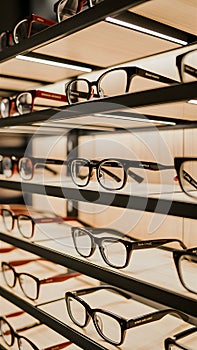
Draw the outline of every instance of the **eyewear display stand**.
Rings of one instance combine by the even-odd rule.
[[[118,112],[126,113],[123,109],[128,107],[133,108],[187,101],[196,98],[197,82],[193,82],[168,87],[107,98],[103,101],[92,101],[74,106],[68,106],[57,109],[53,108],[20,116],[0,120],[1,132],[7,134],[26,132],[31,134],[44,122],[51,118],[49,125],[45,125],[47,132],[58,133],[58,128],[72,129],[73,125],[81,127],[77,119],[91,115],[93,119],[98,118],[97,114],[108,112],[107,106],[114,103],[124,107]],[[190,315],[192,324],[196,322],[196,298],[191,297],[162,288],[150,283],[112,271],[108,269],[55,250],[22,240],[5,233],[0,232],[0,240],[61,265],[77,271],[106,283],[123,289],[146,300],[177,309]],[[110,0],[106,0],[97,6],[77,15],[77,25],[74,17],[45,30],[22,43],[9,48],[0,53],[0,61],[4,77],[12,79],[4,71],[6,60],[13,68],[16,61],[16,55],[26,55],[26,58],[32,57],[46,59],[54,58],[51,54],[55,49],[55,44],[61,47],[68,36],[72,39],[72,34],[80,35],[85,30],[103,23],[111,29],[111,24],[102,21],[108,16],[121,16],[124,11],[146,1],[142,0],[124,0],[117,2]],[[166,213],[166,207],[170,204],[168,215],[193,219],[197,218],[195,201],[190,199],[183,201],[175,196],[173,200],[169,200],[162,195],[159,199],[151,196],[145,197],[138,195],[131,196],[126,194],[119,193],[115,195],[109,192],[100,192],[88,189],[68,188],[64,191],[57,185],[53,186],[34,183],[23,183],[21,187],[21,181],[9,181],[2,178],[0,182],[0,187],[18,191],[22,190],[28,193],[34,193],[78,201],[101,204],[111,203],[111,206],[159,213]],[[90,350],[99,349],[107,349],[107,342],[106,347],[98,344],[86,336],[62,323],[4,288],[0,286],[0,295],[16,305],[64,336],[77,344],[81,348]],[[197,122],[179,118],[161,117],[154,116],[159,128],[174,129],[196,128]],[[146,25],[160,28],[165,33],[173,32],[178,38],[187,40],[188,44],[195,41],[196,37],[185,32],[165,25],[159,24],[155,21],[149,20]],[[76,57],[72,60],[56,57],[62,63],[78,63],[94,68],[107,68],[107,59],[104,63],[89,64],[77,61]],[[92,130],[80,130],[79,136],[94,133],[105,132],[104,128],[98,128],[92,123]],[[155,50],[148,50],[137,57],[154,54],[162,50],[155,45]],[[165,43],[163,51],[177,48],[179,44]],[[131,58],[128,53],[124,59],[116,59],[115,64],[122,63]],[[144,19],[135,15],[135,21],[144,23]],[[113,117],[111,132],[120,132],[113,124]],[[88,114],[80,108],[86,105],[88,106]],[[173,126],[167,123],[164,127],[161,122],[173,122]],[[55,82],[54,77],[50,76],[48,82]],[[79,75],[83,72],[78,68],[75,75]],[[105,117],[99,116],[101,126]],[[62,79],[71,76],[69,69],[68,76],[62,75]],[[28,79],[32,79],[30,67]],[[110,111],[115,117],[117,111]],[[4,350],[4,346],[0,345],[0,349]],[[147,116],[148,120],[153,116]],[[38,63],[38,73],[40,68]]]

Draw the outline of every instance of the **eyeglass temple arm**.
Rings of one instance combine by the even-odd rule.
[[[180,82],[173,79],[163,76],[157,73],[146,70],[142,68],[138,67],[134,66],[136,67],[130,67],[130,72],[129,70],[130,76],[129,83],[127,87],[127,91],[129,88],[129,86],[132,80],[135,76],[138,76],[143,77],[147,79],[152,80],[163,83],[170,84],[176,84]]]
[[[35,259],[30,259],[18,260],[10,261],[7,263],[13,266],[13,267],[20,266],[33,262],[40,261],[47,261],[46,259],[42,258],[36,258],[38,259],[33,258]]]
[[[179,333],[173,336],[174,339],[175,337],[175,340],[178,340],[187,336],[195,332],[197,332],[197,327],[194,327],[190,328]]]
[[[151,313],[146,314],[142,316],[131,319],[127,321],[127,323],[126,328],[128,329],[132,328],[152,322],[162,319],[164,317],[169,314],[174,314],[176,315],[185,321],[188,322],[189,318],[189,316],[175,309],[168,309],[164,310]]]
[[[129,170],[128,173],[128,175],[136,181],[136,182],[140,183],[145,179],[133,172],[134,171]],[[118,182],[122,181],[121,180],[118,176],[114,174],[110,171],[105,168],[104,169],[101,165],[101,170]],[[109,166],[113,166],[113,162],[108,162],[110,163]],[[117,167],[117,165],[114,165],[114,167]]]
[[[43,324],[40,322],[35,322],[34,324],[28,325],[21,328],[16,329],[17,332],[22,332],[33,328],[39,326]]]
[[[11,247],[7,248],[0,248],[0,253],[7,253],[13,251],[13,250],[18,248],[15,247]]]
[[[45,284],[61,282],[65,281],[71,278],[77,277],[81,275],[81,273],[75,272],[77,273],[66,274],[62,274],[54,276],[41,280],[40,279],[40,284]]]
[[[33,221],[38,224],[39,222],[39,224],[44,223],[42,224],[47,223],[61,223],[69,221],[77,220],[76,217],[51,217],[53,218],[49,217],[50,218],[45,217],[47,218],[33,218]]]
[[[49,347],[42,349],[45,350],[60,350],[72,344],[72,342],[70,341],[69,341],[55,345],[53,345]]]
[[[67,102],[67,98],[66,95],[55,93],[50,92],[46,91],[38,90],[32,90],[35,91],[35,97],[43,98],[47,99],[54,100],[62,102]],[[58,22],[54,22],[53,24],[57,23]]]
[[[183,171],[183,177],[185,181],[186,181],[196,189],[197,189],[197,183],[193,177],[191,177],[191,175],[187,172],[184,170]]]
[[[131,295],[123,291],[118,288],[108,285],[100,285],[102,286],[98,286],[90,288],[83,289],[72,292],[70,293],[73,293],[77,295],[78,296],[86,295],[97,291],[106,289],[111,291],[124,297],[128,299],[131,299]]]
[[[157,239],[153,240],[142,240],[138,242],[133,242],[132,245],[132,249],[139,250],[137,249],[142,249],[155,248],[168,243],[174,242],[178,242],[183,249],[187,249],[186,245],[180,240],[178,239]]]

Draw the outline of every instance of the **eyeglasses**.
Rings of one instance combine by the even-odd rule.
[[[80,275],[79,273],[65,274],[58,275],[43,279],[40,279],[28,273],[17,273],[12,265],[6,262],[2,262],[1,265],[3,276],[6,283],[10,288],[14,288],[16,284],[17,280],[18,280],[21,289],[26,297],[32,300],[37,300],[39,296],[40,288],[41,285],[51,283],[56,283],[65,281],[71,278],[76,277]]]
[[[49,20],[34,14],[32,14],[32,15],[22,20],[18,23],[17,23],[12,32],[6,31],[1,33],[0,36],[0,51],[1,51],[10,46],[12,46],[19,43],[25,39],[29,38],[32,35],[43,29],[43,26],[47,27],[56,24],[56,22],[55,21]]]
[[[61,160],[48,159],[31,157],[24,157],[18,158],[14,156],[8,157],[10,156],[1,156],[1,162],[2,172],[5,177],[9,178],[16,172],[18,172],[20,176],[23,180],[31,180],[33,177],[35,168],[43,168],[48,171],[55,175],[57,174],[57,172],[46,165],[48,164],[59,165],[63,165],[65,162]]]
[[[182,241],[178,239],[166,239],[144,240],[131,242],[132,238],[116,230],[105,228],[86,228],[72,227],[71,230],[72,237],[76,251],[83,257],[88,258],[93,255],[97,245],[101,255],[106,264],[114,268],[121,269],[127,267],[129,264],[134,250],[156,248],[176,241],[185,250],[180,250],[174,249],[172,253],[174,261],[180,281],[184,287],[189,291],[196,294],[197,292],[197,282],[194,276],[196,276],[197,262],[197,248],[192,248],[188,249]],[[98,234],[103,234],[108,233],[108,236],[97,237]]]
[[[154,171],[157,171],[170,169],[174,169],[174,166],[170,166],[157,163],[153,162],[137,161],[116,158],[110,159],[104,159],[100,161],[94,160],[89,160],[82,158],[77,158],[69,161],[68,164],[70,166],[71,176],[74,183],[80,187],[86,187],[92,178],[93,170],[96,169],[96,176],[97,180],[102,187],[108,190],[118,190],[122,189],[125,185],[127,181],[128,175],[134,180],[139,183],[145,179],[129,169],[130,168],[136,168]]]
[[[180,280],[183,286],[189,291],[193,293],[197,294],[197,279],[193,276],[196,276],[197,272],[197,247],[194,248],[186,249],[182,251],[176,250],[173,251],[173,256],[175,264],[178,274]]]
[[[57,17],[57,21],[60,22],[66,19],[71,16],[75,15],[83,10],[85,10],[88,8],[90,8],[95,5],[104,0],[58,0],[54,5],[54,12],[55,12]]]
[[[182,82],[186,82],[195,81],[197,78],[197,49],[193,50],[191,50],[184,53],[176,57],[176,63],[180,77],[180,78]]]
[[[169,314],[174,314],[178,316],[184,320],[184,321],[188,321],[189,317],[185,314],[177,310],[173,309],[165,309],[161,311],[153,312],[145,315],[130,319],[126,319],[118,315],[103,309],[97,308],[92,308],[82,299],[79,297],[81,296],[95,292],[102,289],[108,289],[114,292],[119,294],[128,299],[132,297],[126,293],[122,293],[119,289],[109,286],[105,285],[71,292],[66,292],[65,298],[67,309],[69,316],[74,323],[78,326],[82,328],[86,327],[90,321],[92,319],[97,332],[104,340],[111,344],[116,345],[121,345],[123,342],[126,334],[126,330],[132,328],[152,322],[159,320],[165,316]]]
[[[11,232],[14,228],[15,220],[17,223],[17,227],[20,234],[25,238],[31,238],[34,236],[35,226],[37,224],[58,223],[60,223],[68,221],[71,221],[75,218],[71,217],[64,217],[66,218],[60,217],[52,217],[32,218],[31,216],[22,214],[16,214],[13,212],[7,209],[3,209],[1,210],[1,214],[3,221],[3,222],[5,229],[9,232]]]
[[[32,325],[21,328],[16,331],[13,328],[8,321],[4,317],[0,317],[0,334],[6,345],[10,346],[11,348],[14,344],[16,339],[17,341],[17,345],[19,350],[32,350],[30,349],[38,350],[40,349],[30,340],[26,337],[19,335],[18,332],[22,332],[37,326],[41,325],[40,323],[36,323]],[[72,344],[72,342],[68,341],[66,341],[66,342],[54,345],[43,349],[44,350],[51,350],[55,349],[58,350],[62,349]]]
[[[102,74],[96,81],[90,82],[89,80],[80,78],[72,80],[65,85],[65,90],[67,98],[69,104],[89,100],[94,97],[100,98],[104,97],[120,95],[125,93],[129,93],[132,86],[132,81],[135,76],[139,76],[151,80],[158,82],[156,83],[173,84],[178,83],[178,82],[169,78],[160,75],[156,73],[151,72],[138,67],[123,67],[119,68],[114,68]]]
[[[197,158],[191,157],[193,158],[185,157],[176,157],[174,160],[175,168],[177,173],[180,186],[183,191],[184,192],[188,195],[192,197],[197,198]]]
[[[105,229],[90,228],[86,229],[77,227],[72,227],[71,232],[75,248],[78,253],[83,257],[88,258],[94,254],[97,245],[101,255],[106,264],[112,267],[120,269],[124,268],[128,266],[133,252],[134,250],[156,248],[163,245],[174,242],[178,242],[182,248],[186,248],[183,242],[178,239],[158,239],[152,240],[136,241],[132,242],[127,239],[117,238],[116,235],[117,235],[116,231]],[[98,237],[96,235],[107,232],[113,235],[102,237]]]
[[[53,100],[61,102],[67,102],[67,99],[65,95],[45,91],[37,90],[31,90],[29,91],[23,92],[14,97],[8,97],[1,99],[0,104],[0,115],[2,118],[6,118],[13,115],[13,114],[18,113],[21,115],[29,113],[33,111],[34,107],[34,102],[36,98],[41,98]],[[45,108],[47,107],[46,105]]]
[[[195,350],[194,347],[190,348],[192,347],[187,348],[184,346],[180,345],[177,341],[178,339],[178,341],[186,337],[191,335],[196,332],[197,332],[197,327],[193,327],[188,329],[173,336],[173,338],[167,338],[164,343],[165,349],[166,350],[180,350],[178,349],[187,350]]]

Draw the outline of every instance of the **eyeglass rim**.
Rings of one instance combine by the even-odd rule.
[[[164,342],[165,350],[170,350],[169,345],[175,345],[179,348],[185,350],[190,350],[176,343],[177,340],[184,338],[194,333],[195,332],[197,332],[197,327],[195,326],[196,327],[192,327],[176,334],[172,337],[170,337],[166,338]]]
[[[181,167],[184,162],[191,161],[197,161],[197,157],[175,157],[174,160],[174,165],[177,175],[180,187],[184,193],[188,196],[192,198],[195,198],[196,200],[197,197],[194,196],[189,193],[191,192],[187,192],[184,188],[182,184],[180,171],[181,169]]]
[[[183,78],[182,73],[181,66],[183,58],[188,55],[188,54],[192,52],[197,51],[197,47],[196,49],[193,49],[185,52],[176,56],[176,64],[179,74],[179,75],[181,82],[183,82]]]
[[[184,280],[182,276],[180,265],[180,260],[184,255],[195,256],[193,255],[197,256],[197,246],[196,248],[194,247],[195,248],[191,248],[183,250],[174,250],[173,253],[173,257],[175,265],[178,275],[180,281],[184,288],[193,294],[197,294],[197,292],[195,292],[189,288],[187,286],[184,281]],[[196,252],[196,253],[193,253],[192,250],[195,250]]]

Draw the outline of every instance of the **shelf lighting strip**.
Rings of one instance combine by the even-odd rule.
[[[76,65],[68,64],[54,61],[50,60],[42,59],[29,56],[19,55],[17,55],[16,58],[18,59],[32,62],[37,63],[54,66],[57,67],[70,69],[77,70],[90,73],[93,70],[90,68],[84,67]]]
[[[131,29],[147,34],[155,36],[160,38],[166,40],[179,44],[183,45],[187,45],[188,43],[188,42],[181,40],[177,38],[173,37],[157,32],[140,26],[127,22],[110,17],[106,17],[105,20],[107,22],[114,24]]]

